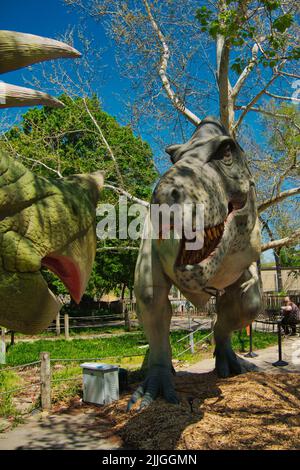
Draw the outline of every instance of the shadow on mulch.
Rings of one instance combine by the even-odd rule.
[[[111,420],[113,431],[123,439],[125,447],[134,449],[159,450],[188,449],[192,450],[229,449],[300,449],[300,374],[270,374],[254,372],[226,379],[218,379],[214,372],[200,374],[188,373],[179,373],[175,380],[177,393],[180,399],[180,405],[170,405],[160,398],[146,409],[138,413],[135,409],[126,413],[126,407],[130,394],[123,395],[119,401],[99,409],[98,414]]]

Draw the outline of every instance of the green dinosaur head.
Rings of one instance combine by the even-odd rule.
[[[98,172],[88,175],[80,175],[54,180],[38,176],[26,169],[20,162],[0,152],[0,325],[25,333],[34,333],[46,328],[55,317],[61,307],[60,303],[49,289],[41,271],[42,266],[48,268],[60,278],[67,288],[75,301],[79,302],[85,290],[91,271],[96,249],[95,210],[103,180],[102,174]],[[0,72],[11,70],[43,60],[69,56],[78,57],[79,53],[63,43],[20,33],[5,32],[0,32]],[[5,91],[13,86],[5,86],[0,107],[35,104],[60,105],[58,101],[48,95],[33,90],[18,92],[15,86],[15,93],[6,95]]]

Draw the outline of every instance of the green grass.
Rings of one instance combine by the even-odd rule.
[[[54,341],[40,340],[32,342],[20,342],[9,348],[7,355],[7,365],[19,365],[36,361],[40,359],[40,354],[43,350],[49,352],[51,359],[65,358],[72,359],[100,358],[141,354],[139,347],[141,343],[145,341],[142,333],[138,333],[134,335],[126,334],[119,336],[106,338],[88,339],[75,339],[67,342],[63,339]]]
[[[257,331],[253,331],[253,349],[263,349],[270,346],[277,344],[277,333],[270,333]],[[238,332],[234,332],[232,339],[232,345],[234,350],[238,352],[242,352],[242,342],[240,341]],[[249,349],[249,338],[247,335],[245,330],[243,330],[241,336],[242,341],[244,342],[245,350],[248,351]]]
[[[52,403],[56,403],[61,401],[70,399],[77,395],[81,394],[82,390],[82,369],[78,363],[68,363],[63,366],[57,370],[57,366],[52,368],[52,376],[51,397]]]
[[[148,349],[140,346],[147,346],[147,342],[142,332],[134,334],[125,334],[121,336],[113,336],[108,338],[88,339],[74,339],[70,341],[60,340],[53,341],[39,340],[32,342],[20,342],[9,348],[7,355],[7,366],[14,366],[40,360],[40,352],[45,351],[50,353],[51,359],[74,359],[74,361],[58,363],[59,361],[52,362],[52,402],[55,403],[68,400],[82,394],[82,382],[81,378],[82,370],[79,363],[76,359],[106,358],[108,362],[114,363],[131,370],[132,379],[139,368]],[[178,358],[188,364],[194,363],[206,357],[211,357],[214,346],[208,343],[205,354],[201,348],[203,342],[195,346],[195,355],[187,352],[178,357],[179,353],[185,350],[189,345],[189,337],[178,343],[178,340],[186,335],[186,331],[181,330],[172,332],[170,336],[173,358]],[[13,398],[19,392],[13,392],[0,397],[0,417],[13,417],[13,423],[17,424],[20,418],[20,414],[14,404]],[[5,371],[5,366],[0,366],[0,392],[7,391],[24,385],[21,377],[14,371]],[[266,348],[277,343],[277,334],[253,331],[253,350]],[[234,333],[232,339],[233,349],[241,353],[243,346],[245,351],[249,351],[249,338],[244,330],[241,335]],[[208,331],[195,332],[195,343],[206,336]],[[77,380],[69,380],[77,377]]]
[[[69,332],[70,336],[76,336],[106,334],[112,334],[117,333],[121,334],[126,333],[124,326],[120,325],[105,325],[98,327],[80,327],[72,328],[71,324]],[[22,338],[35,338],[39,339],[46,338],[56,338],[57,336],[55,330],[47,330],[42,332],[35,336],[33,335],[26,335],[21,333],[15,332],[15,339]],[[131,331],[133,333],[141,330],[141,328],[137,326],[132,326]],[[61,338],[64,337],[64,328],[62,324],[61,329]]]
[[[0,375],[0,418],[8,418],[12,416],[16,418],[20,415],[13,402],[13,397],[19,392],[14,392],[2,394],[4,392],[8,392],[23,385],[23,382],[16,372],[12,371],[2,371]],[[0,432],[2,432],[1,426],[0,422]]]
[[[119,358],[126,356],[145,355],[146,349],[138,347],[147,344],[147,342],[142,332],[137,332],[134,334],[126,333],[120,336],[112,336],[108,338],[86,339],[74,339],[70,341],[66,341],[63,339],[58,339],[54,341],[40,340],[32,342],[17,342],[14,346],[9,348],[7,355],[7,365],[15,366],[40,360],[40,354],[43,350],[49,352],[51,359],[70,359],[107,358]],[[261,349],[277,343],[277,334],[254,331],[253,338],[253,343],[254,349]],[[173,354],[174,358],[189,346],[189,337],[179,343],[176,341],[186,335],[186,331],[173,331],[170,336]],[[241,351],[242,345],[237,333],[234,333],[232,341],[233,347],[236,351]],[[207,331],[196,332],[194,341],[197,342],[209,333]],[[242,338],[244,341],[245,350],[249,350],[249,339],[243,331]],[[193,363],[195,357],[188,352],[180,357],[184,360],[193,359]]]

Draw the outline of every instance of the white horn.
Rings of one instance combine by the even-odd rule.
[[[17,32],[0,30],[0,73],[3,73],[18,69],[39,62],[59,58],[77,58],[81,56],[80,52],[68,45],[59,41],[30,34]]]

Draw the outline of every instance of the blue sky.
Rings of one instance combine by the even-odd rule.
[[[63,0],[12,0],[2,2],[1,6],[0,29],[5,29],[31,33],[48,37],[57,38],[61,37],[71,27],[77,24],[80,18],[79,13],[75,10],[67,7]],[[124,117],[126,123],[126,118],[122,104],[116,95],[117,90],[119,94],[128,93],[129,83],[126,79],[120,77],[113,53],[113,46],[107,38],[101,25],[93,20],[85,17],[85,25],[90,33],[95,39],[100,47],[108,50],[103,57],[109,79],[104,83],[100,79],[98,85],[95,86],[95,90],[101,98],[103,109],[124,123]],[[24,77],[31,72],[21,70],[2,75],[1,79],[7,82],[18,85],[24,86]],[[255,114],[251,112],[247,118],[247,122],[255,129],[258,142],[263,143],[264,141],[261,131],[260,125]],[[158,148],[146,132],[141,131],[141,136],[148,140],[155,154],[163,152],[163,148]],[[12,121],[18,111],[12,109],[7,111]],[[75,42],[74,46],[80,49],[79,45]],[[213,110],[211,108],[208,113],[211,114]],[[38,68],[36,68],[38,74]]]
[[[71,27],[77,24],[80,18],[79,14],[73,9],[67,7],[63,0],[45,0],[42,2],[39,0],[14,0],[4,2],[1,6],[0,29],[4,29],[17,31],[39,35],[52,38],[59,38]],[[117,116],[120,112],[120,106],[118,102],[114,97],[114,91],[124,89],[128,85],[125,79],[119,77],[116,66],[113,54],[107,52],[104,56],[104,60],[108,67],[110,78],[101,88],[101,90],[94,90],[100,93],[104,109],[113,115]],[[85,23],[89,31],[95,38],[100,47],[107,48],[111,47],[100,24],[85,18]],[[17,85],[24,86],[24,82],[23,78],[27,72],[24,68],[17,71],[2,75],[1,80]],[[78,46],[75,41],[74,47]],[[15,112],[11,110],[12,115]]]
[[[1,6],[0,29],[7,29],[55,38],[60,38],[68,30],[79,23],[81,16],[78,10],[67,6],[63,0],[23,0],[3,1]],[[89,35],[95,39],[97,47],[106,50],[103,55],[103,63],[106,67],[106,74],[110,78],[104,82],[99,79],[99,84],[95,84],[94,88],[101,100],[103,108],[122,122],[126,121],[122,102],[118,99],[117,94],[125,94],[130,97],[130,83],[124,77],[120,77],[119,71],[115,61],[114,52],[114,46],[106,36],[103,28],[99,22],[85,16],[84,25],[88,31]],[[1,76],[1,80],[17,85],[24,86],[24,78],[30,78],[31,71],[22,69]],[[246,120],[253,128],[257,129],[259,125],[256,113],[249,113]],[[145,129],[145,137],[141,129],[141,135],[147,139],[155,152],[163,150],[157,147]],[[208,114],[215,114],[216,104],[211,100],[207,106]],[[211,71],[202,69],[203,79],[212,80]],[[19,111],[11,109],[8,114],[13,118]],[[39,65],[34,65],[33,70],[39,78]],[[259,142],[263,141],[262,133],[257,133],[256,137]],[[76,37],[74,46],[80,48],[80,44],[76,44]],[[69,60],[65,60],[67,70]],[[211,50],[208,54],[215,54]]]

